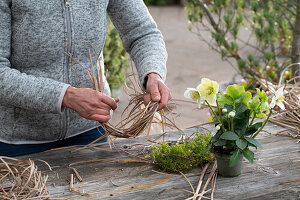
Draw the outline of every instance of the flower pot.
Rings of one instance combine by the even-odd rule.
[[[242,164],[243,157],[241,154],[241,157],[237,164],[232,167],[229,166],[230,156],[232,155],[228,154],[215,153],[216,158],[217,162],[218,170],[219,174],[224,177],[233,177],[238,176],[241,174]]]

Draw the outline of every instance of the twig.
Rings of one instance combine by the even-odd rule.
[[[72,191],[73,189],[73,182],[74,178],[73,180],[73,174],[71,172],[70,177],[70,183],[69,190]]]
[[[194,194],[195,192],[195,191],[191,183],[187,177],[186,178],[186,174],[185,176],[181,171],[180,173],[186,180],[189,184]]]
[[[71,168],[75,174],[77,178],[81,183],[82,181],[82,179],[78,172],[75,168]]]
[[[202,193],[205,191],[208,185],[216,171],[217,167],[217,162],[215,161],[211,172],[203,188],[201,192]],[[197,199],[200,200],[201,200],[201,196]]]
[[[198,183],[195,194],[193,200],[196,200],[196,196],[199,192],[200,191],[203,180],[203,178],[207,169],[208,168],[210,164],[208,162],[203,169]]]

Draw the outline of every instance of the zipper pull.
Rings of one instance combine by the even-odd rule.
[[[69,0],[65,0],[65,7],[69,7],[70,5]]]

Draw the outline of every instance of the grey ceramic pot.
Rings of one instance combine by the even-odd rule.
[[[218,172],[221,176],[226,177],[233,177],[238,176],[241,174],[242,164],[243,157],[241,154],[241,157],[237,164],[232,167],[229,166],[230,156],[232,155],[227,154],[223,154],[215,152],[216,160],[217,160]]]

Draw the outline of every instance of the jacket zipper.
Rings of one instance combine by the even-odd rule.
[[[65,0],[65,5],[64,3],[65,9],[65,13],[67,29],[67,53],[69,54],[71,51],[71,44],[72,40],[71,31],[70,11],[70,5],[69,0]],[[66,135],[67,129],[67,121],[68,111],[67,109],[65,113],[64,111],[63,122],[63,126],[62,133],[60,139],[64,139]],[[65,77],[66,83],[69,83],[69,69],[70,59],[69,55],[66,55],[66,75]]]

